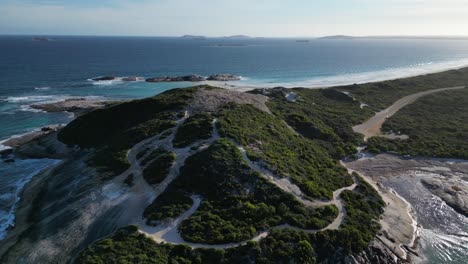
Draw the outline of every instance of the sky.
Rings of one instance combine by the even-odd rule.
[[[186,34],[210,36],[246,35],[260,37],[314,37],[332,35],[372,36],[379,35],[468,35],[468,0],[0,0],[0,34],[67,35],[181,36]]]

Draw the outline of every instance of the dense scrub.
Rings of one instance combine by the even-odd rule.
[[[468,89],[446,91],[422,97],[415,102],[403,108],[399,112],[384,123],[383,127],[383,131],[387,132],[391,131],[398,132],[409,136],[408,140],[393,140],[377,137],[371,138],[368,143],[368,150],[375,152],[387,152],[391,151],[406,155],[419,156],[468,159]]]
[[[350,154],[355,152],[356,147],[362,143],[362,136],[356,133],[352,130],[352,126],[362,122],[373,115],[373,111],[368,108],[361,108],[360,103],[344,93],[333,89],[293,89],[289,90],[279,89],[272,89],[269,94],[270,99],[267,105],[275,115],[281,118],[302,135],[312,140],[326,148],[336,159],[343,158],[346,154]],[[299,98],[296,102],[291,102],[285,99],[286,92],[293,92],[297,94]]]
[[[348,212],[342,228],[338,230],[332,230],[311,234],[287,229],[275,230],[267,237],[259,242],[250,242],[243,246],[224,250],[206,249],[199,249],[193,250],[186,246],[178,246],[167,244],[158,244],[137,231],[136,227],[128,227],[120,230],[110,238],[104,239],[89,247],[80,254],[76,262],[92,264],[99,263],[174,263],[219,264],[261,263],[265,264],[282,263],[287,264],[292,263],[305,263],[310,264],[323,262],[330,263],[344,262],[350,254],[361,252],[375,236],[379,229],[377,221],[383,206],[383,202],[372,187],[360,180],[356,192],[349,192],[345,193],[346,208]]]
[[[157,184],[163,181],[166,177],[176,158],[175,154],[171,152],[163,152],[158,155],[155,159],[151,161],[147,167],[143,171],[143,176],[146,181],[150,184]]]
[[[211,137],[212,129],[212,121],[213,119],[210,114],[205,113],[201,114],[197,114],[188,118],[178,129],[173,142],[174,147],[180,148],[189,146],[192,143],[199,140],[207,139]]]
[[[262,161],[267,169],[282,177],[289,177],[300,187],[303,192],[312,197],[330,199],[334,190],[351,185],[352,181],[345,169],[337,164],[337,162],[329,152],[319,144],[295,133],[279,118],[259,110],[249,105],[231,105],[221,112],[218,119],[220,135],[233,139],[246,148],[249,156],[252,160]]]
[[[84,148],[93,148],[97,150],[91,159],[90,164],[106,172],[110,172],[115,175],[121,173],[129,166],[126,156],[127,151],[134,145],[142,140],[160,133],[167,129],[176,126],[175,120],[179,118],[181,112],[192,97],[197,88],[176,89],[165,92],[156,96],[140,100],[118,103],[106,108],[96,110],[88,114],[79,117],[73,121],[59,132],[59,139],[65,143],[71,145],[77,145]]]
[[[263,112],[249,105],[228,105],[216,113],[191,116],[176,132],[175,146],[184,147],[196,140],[211,137],[212,119],[218,117],[218,129],[222,138],[218,140],[209,147],[187,158],[178,176],[168,187],[144,212],[144,216],[150,224],[178,217],[192,206],[192,195],[199,195],[203,201],[197,211],[179,226],[180,234],[186,241],[209,244],[220,244],[249,240],[260,232],[271,229],[271,234],[259,242],[250,242],[243,246],[224,250],[192,249],[186,246],[178,246],[167,244],[157,244],[137,231],[135,227],[122,228],[111,237],[97,242],[80,254],[77,263],[296,263],[337,262],[344,261],[349,254],[356,253],[364,249],[380,229],[377,223],[383,205],[377,193],[362,181],[355,192],[344,192],[343,197],[348,214],[339,230],[329,230],[312,234],[286,229],[274,229],[277,225],[286,224],[305,229],[319,229],[325,227],[335,219],[338,213],[335,206],[312,208],[306,207],[290,194],[283,191],[263,178],[246,164],[240,151],[232,141],[236,142],[245,147],[250,158],[281,177],[290,177],[309,197],[330,199],[334,190],[353,184],[345,168],[338,165],[337,159],[350,152],[362,140],[349,129],[373,114],[369,109],[361,109],[358,103],[344,93],[334,90],[296,90],[301,99],[295,103],[286,101],[282,92],[272,93],[268,104],[274,115]],[[174,126],[174,119],[179,118],[194,90],[189,89],[181,90],[170,95],[176,99],[186,96],[176,107],[165,108],[157,113],[158,118],[170,121]],[[147,150],[137,155],[154,172],[161,171],[161,167],[155,168],[166,163],[157,160],[168,153],[161,149]],[[103,149],[115,143],[119,147],[109,153],[121,153],[124,157],[128,148],[102,137],[102,144],[95,145],[85,141],[78,143],[70,143]],[[119,125],[110,135],[125,142],[125,131],[133,128]],[[301,133],[297,135],[287,124]]]
[[[407,78],[364,84],[357,84],[348,86],[336,87],[335,89],[348,91],[360,101],[369,105],[375,109],[380,110],[386,108],[399,99],[408,95],[427,90],[440,88],[462,86],[466,86],[468,83],[468,68],[462,68],[462,69],[430,74]]]
[[[250,239],[258,233],[276,225],[287,223],[301,228],[314,229],[325,227],[337,216],[337,209],[331,206],[315,209],[305,207],[291,195],[282,191],[262,178],[245,164],[239,150],[229,140],[221,139],[216,142],[209,148],[189,158],[182,169],[179,177],[171,187],[188,192],[201,195],[203,199],[201,206],[191,217],[183,222],[179,229],[183,238],[188,241],[213,244],[236,242]]]
[[[186,211],[191,207],[193,202],[189,195],[179,190],[168,190],[158,196],[158,197],[151,205],[146,208],[144,212],[144,216],[147,220],[147,224],[157,224],[159,221],[167,219],[172,219],[176,218]]]

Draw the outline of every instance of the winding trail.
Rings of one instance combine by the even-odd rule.
[[[327,230],[335,230],[339,228],[343,221],[346,215],[346,211],[343,202],[340,197],[341,193],[346,190],[355,190],[357,183],[347,187],[341,188],[333,192],[333,199],[329,201],[313,201],[307,200],[298,186],[294,184],[287,178],[280,178],[275,176],[270,172],[264,169],[249,159],[243,147],[233,142],[241,152],[244,160],[253,170],[258,172],[263,177],[276,186],[286,192],[290,193],[307,207],[319,207],[329,205],[335,205],[338,209],[338,215],[333,222],[324,228],[320,229],[303,229],[286,224],[274,227],[267,231],[262,232],[253,238],[242,242],[223,244],[204,244],[187,242],[183,239],[178,231],[179,225],[194,214],[200,206],[202,201],[201,197],[195,195],[191,196],[193,203],[190,209],[185,212],[179,217],[168,222],[162,223],[157,226],[150,226],[145,223],[143,218],[137,222],[140,232],[150,237],[158,243],[182,244],[194,248],[200,248],[223,249],[238,247],[246,244],[251,241],[259,241],[267,236],[275,229],[292,229],[309,233],[315,233]],[[186,158],[195,153],[190,153],[191,147],[201,144],[197,142],[186,148],[180,149],[169,149],[176,153],[177,157],[181,155],[188,155],[188,156],[176,161],[176,167],[180,168],[184,163]],[[204,141],[204,145],[195,152],[205,149],[220,137],[216,127],[217,120],[215,118],[212,123],[213,124],[212,137],[208,140]],[[178,175],[172,174],[166,178],[170,183]],[[157,189],[160,195],[167,186]],[[178,172],[178,169],[173,172]]]
[[[465,89],[465,86],[454,87],[442,88],[424,91],[409,95],[402,98],[398,100],[388,108],[377,113],[371,118],[362,124],[352,127],[353,131],[360,133],[364,135],[364,141],[372,137],[382,135],[381,128],[385,121],[396,113],[402,108],[407,105],[412,103],[421,97],[431,94],[440,92],[445,91],[461,89]],[[393,139],[398,136],[393,135]]]

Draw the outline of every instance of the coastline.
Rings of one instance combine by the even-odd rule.
[[[412,209],[411,204],[394,190],[383,185],[364,173],[353,168],[349,163],[341,161],[341,165],[347,169],[349,173],[356,173],[376,190],[382,198],[386,204],[386,206],[380,220],[382,234],[377,235],[374,240],[377,244],[380,243],[399,259],[405,261],[412,262],[412,256],[409,254],[414,254],[413,250],[418,246],[416,242],[419,236],[417,219]],[[411,236],[408,238],[405,231],[407,231],[411,228]]]
[[[255,89],[278,87],[291,88],[308,88],[315,89],[328,88],[358,84],[371,83],[395,80],[414,77],[423,75],[441,73],[446,71],[462,69],[468,67],[468,58],[464,59],[453,60],[422,64],[413,66],[413,65],[395,68],[391,68],[383,70],[372,71],[357,73],[347,73],[326,77],[315,78],[301,81],[283,82],[271,82],[268,80],[261,80],[253,81],[249,78],[236,82],[229,83],[221,82],[209,82],[214,86],[227,89],[231,89],[239,91],[247,91]]]
[[[407,246],[410,248],[414,247],[418,232],[417,227],[417,223],[414,216],[411,211],[411,204],[402,197],[396,192],[389,189],[388,193],[391,193],[407,206],[400,206],[397,210],[399,213],[407,215],[411,221],[412,231],[413,229],[411,238],[409,238],[409,242],[405,243],[392,243],[387,247],[391,248],[393,246],[399,248],[397,255],[402,256],[400,258],[407,259],[410,254],[407,254],[412,251],[407,249],[405,246]],[[23,201],[25,194],[37,192],[34,188],[40,184],[36,183],[39,179],[43,179],[43,177],[39,177],[39,175],[35,175],[38,177],[34,177],[29,183],[28,182],[21,192],[21,198],[20,202]],[[31,141],[40,138],[48,133],[46,132],[31,138],[26,135],[20,141],[15,144],[10,144],[14,147],[17,147],[21,145],[26,144]],[[19,212],[28,206],[32,206],[28,210],[34,210],[32,203],[31,205],[18,206],[16,213],[14,213],[18,215],[18,219],[26,215],[25,211]],[[398,202],[393,201],[391,197],[386,201],[395,202],[394,206],[398,207]],[[374,189],[377,185],[376,191],[380,189],[377,183],[373,183]],[[388,197],[390,194],[383,194],[379,192],[382,196],[386,195]],[[43,175],[47,172],[39,173],[39,174]],[[13,237],[15,232],[11,231]],[[393,227],[390,223],[389,226]],[[399,230],[401,228],[396,228]],[[56,166],[53,166],[51,169]],[[10,234],[7,235],[10,236]]]

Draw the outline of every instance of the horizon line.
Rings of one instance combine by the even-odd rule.
[[[148,37],[171,38],[181,38],[185,37],[202,38],[212,39],[221,38],[230,38],[235,37],[256,39],[260,38],[269,39],[309,39],[332,38],[468,38],[468,35],[350,35],[338,34],[334,35],[314,36],[252,36],[240,34],[235,35],[219,36],[210,36],[194,34],[172,35],[122,35],[78,34],[47,34],[37,33],[39,34],[27,33],[14,34],[6,33],[0,33],[0,36],[26,36],[39,37],[48,36],[55,37],[53,36],[62,37]]]

